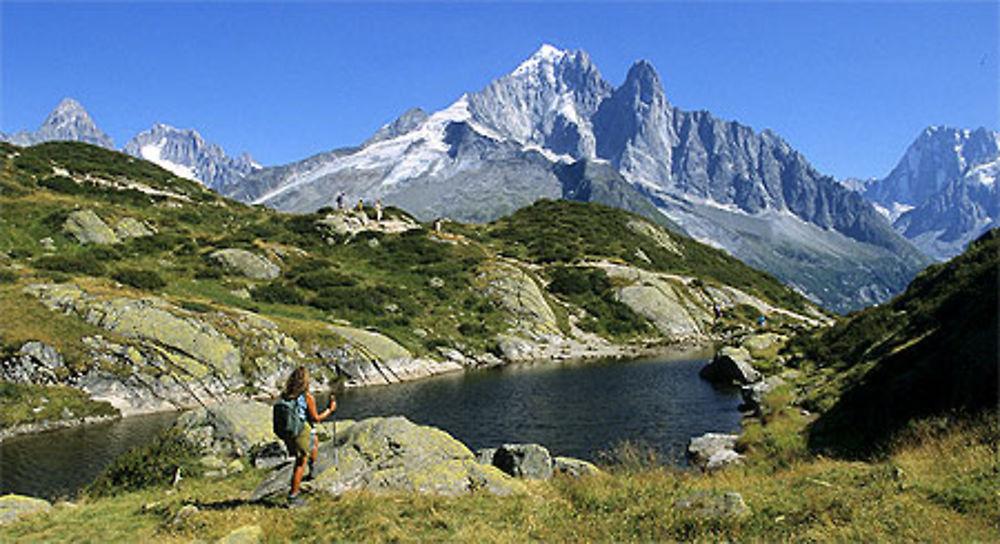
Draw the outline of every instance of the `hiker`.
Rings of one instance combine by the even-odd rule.
[[[329,408],[318,413],[314,396],[309,391],[309,370],[304,366],[300,366],[292,372],[287,381],[281,398],[285,400],[294,400],[297,414],[303,424],[301,432],[296,436],[284,437],[285,444],[289,452],[295,455],[295,465],[291,482],[291,488],[288,496],[289,504],[296,506],[305,504],[305,500],[299,497],[299,490],[308,458],[309,474],[306,479],[312,479],[318,451],[318,442],[315,432],[309,422],[322,422],[325,418],[329,417],[336,408],[336,399],[331,395]]]
[[[343,192],[340,192],[337,197],[337,204],[339,212],[344,210],[344,200],[345,196]]]
[[[363,199],[359,199],[356,210],[360,218],[363,225],[368,225],[368,217],[364,207]]]
[[[381,223],[383,211],[381,200],[380,198],[377,198],[375,204],[376,221]]]

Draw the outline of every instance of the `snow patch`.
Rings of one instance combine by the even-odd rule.
[[[140,148],[140,154],[143,158],[180,177],[196,181],[200,181],[197,177],[194,170],[190,167],[173,162],[166,159],[162,158],[162,152],[166,142],[166,138],[162,138],[155,144],[149,144],[145,145]]]
[[[565,154],[557,154],[547,148],[536,145],[526,145],[522,147],[526,151],[534,151],[544,156],[545,158],[554,163],[563,163],[570,164],[576,161],[572,156]]]
[[[965,178],[985,186],[992,187],[996,184],[996,179],[1000,172],[1000,160],[993,162],[979,165],[970,170]]]

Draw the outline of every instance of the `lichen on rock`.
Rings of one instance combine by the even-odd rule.
[[[252,279],[263,280],[273,280],[280,276],[281,270],[279,266],[267,259],[250,251],[235,248],[219,249],[211,253],[210,257],[229,271]]]
[[[41,499],[15,494],[8,494],[0,497],[0,525],[12,523],[24,517],[35,514],[47,512],[51,510],[52,506],[49,502]]]
[[[82,244],[92,243],[101,245],[118,243],[119,239],[113,230],[92,210],[77,210],[70,213],[64,223],[64,229]]]
[[[337,434],[336,440],[321,444],[316,479],[303,485],[308,489],[338,495],[351,490],[386,491],[404,491],[430,494],[461,495],[480,490],[501,495],[525,492],[521,484],[494,467],[482,465],[465,445],[439,429],[414,424],[402,416],[383,418],[371,418],[360,421]],[[286,491],[292,468],[288,465],[275,471],[253,494],[251,500],[257,500]]]

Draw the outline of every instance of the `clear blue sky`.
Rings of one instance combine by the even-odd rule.
[[[265,3],[19,3],[1,0],[0,131],[34,130],[62,97],[76,97],[119,146],[157,121],[197,130],[232,154],[248,150],[263,164],[281,164],[336,147],[358,144],[411,106],[435,110],[511,71],[543,43],[588,51],[606,79],[618,86],[633,61],[648,58],[659,72],[671,103],[687,110],[706,110],[761,130],[771,128],[806,155],[821,171],[840,177],[885,176],[920,130],[932,124],[1000,129],[998,78],[998,3],[923,2],[831,3],[792,2],[696,3],[663,2],[354,4],[321,2],[285,5]]]

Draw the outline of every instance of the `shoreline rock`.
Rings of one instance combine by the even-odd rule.
[[[761,379],[761,374],[751,365],[751,355],[745,348],[739,347],[725,346],[718,350],[711,363],[702,368],[699,374],[702,378],[715,384],[726,386],[737,386],[755,383]]]
[[[743,463],[744,456],[735,451],[735,444],[740,436],[736,434],[714,433],[710,432],[690,439],[687,449],[688,458],[695,466],[700,468],[704,471],[712,471],[730,465]]]
[[[41,434],[52,431],[81,426],[116,421],[124,416],[108,416],[88,416],[80,418],[53,420],[15,425],[10,427],[0,428],[0,442],[16,437],[28,435]]]

